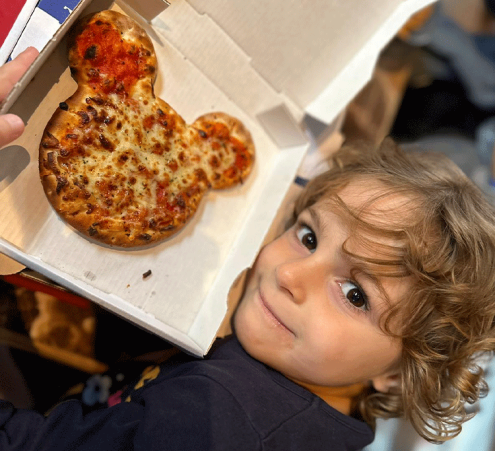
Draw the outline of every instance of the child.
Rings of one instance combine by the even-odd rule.
[[[295,225],[262,249],[248,277],[242,298],[233,318],[234,335],[218,342],[205,361],[182,356],[149,370],[138,383],[112,399],[113,406],[86,413],[80,402],[70,401],[60,404],[46,417],[31,411],[17,411],[8,403],[0,404],[0,449],[73,450],[161,449],[182,450],[359,450],[372,441],[375,418],[407,416],[421,435],[431,441],[444,441],[458,434],[466,416],[464,404],[475,402],[485,390],[482,372],[474,360],[480,353],[494,350],[495,286],[495,240],[494,211],[481,194],[454,164],[442,156],[423,153],[404,153],[388,140],[377,149],[343,147],[332,159],[332,169],[311,181],[295,205]]]

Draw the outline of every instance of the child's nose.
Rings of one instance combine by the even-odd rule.
[[[277,282],[280,288],[287,291],[294,302],[301,303],[305,301],[312,284],[314,283],[315,277],[318,270],[316,266],[300,260],[288,262],[279,265],[276,270],[276,276]]]

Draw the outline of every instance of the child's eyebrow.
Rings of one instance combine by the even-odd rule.
[[[370,265],[358,258],[345,252],[342,248],[339,255],[351,269],[351,273],[358,274],[367,279],[377,287],[382,292],[381,284],[379,279],[370,267]]]
[[[313,206],[309,206],[307,210],[308,211],[310,215],[312,220],[316,227],[316,229],[321,231],[323,227],[323,224],[321,220],[320,215],[317,210]]]
[[[340,259],[354,272],[358,272],[368,279],[381,291],[383,291],[379,279],[372,270],[369,264],[361,259],[350,254],[341,247],[339,254]],[[317,209],[311,206],[307,209],[317,230],[323,231],[326,225],[322,219],[320,214]]]

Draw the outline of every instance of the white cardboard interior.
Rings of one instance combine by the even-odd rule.
[[[62,29],[53,44],[21,82],[18,91],[10,99],[8,109],[29,120],[23,136],[0,152],[0,178],[0,252],[97,302],[197,355],[206,353],[226,312],[226,300],[230,285],[239,273],[251,264],[309,146],[297,125],[306,108],[346,70],[346,64],[355,60],[372,35],[376,46],[403,23],[394,22],[380,39],[376,37],[402,4],[407,4],[411,13],[428,2],[424,0],[384,0],[366,3],[369,12],[358,11],[358,0],[342,2],[277,1],[254,4],[231,0],[200,1],[194,0],[174,0],[171,7],[162,12],[149,24],[137,17],[152,39],[157,53],[159,72],[154,93],[169,103],[188,122],[207,112],[218,110],[239,117],[251,131],[258,151],[254,171],[242,186],[223,192],[209,192],[192,221],[176,236],[152,248],[131,251],[107,248],[90,242],[61,221],[46,200],[38,176],[38,147],[42,132],[51,114],[76,88],[68,70]],[[348,102],[367,80],[358,78],[342,81],[340,101]],[[326,118],[335,118],[343,105],[330,103],[322,109]],[[93,0],[90,10],[105,9],[109,1]],[[380,48],[374,48],[368,62],[373,66]],[[149,270],[153,273],[148,279],[141,276]],[[36,77],[27,84],[35,71]]]

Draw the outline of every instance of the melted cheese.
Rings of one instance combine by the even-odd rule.
[[[86,180],[85,190],[91,194],[88,203],[104,210],[112,210],[125,220],[152,218],[165,210],[180,210],[182,206],[178,196],[187,192],[198,180],[197,171],[201,169],[208,178],[222,177],[222,172],[235,164],[235,153],[225,151],[225,144],[213,138],[203,138],[200,133],[206,133],[187,125],[169,106],[164,112],[156,102],[142,100],[138,103],[112,93],[104,103],[87,98],[87,105],[79,111],[71,112],[79,121],[80,130],[75,129],[69,138],[61,138],[62,146],[68,153],[67,159],[59,156],[59,165],[63,167],[65,159],[73,174],[69,178],[73,184],[81,183],[79,179]],[[218,152],[212,151],[212,143],[217,143]],[[214,168],[211,163],[212,156],[216,163]],[[208,181],[201,191],[209,187]]]

